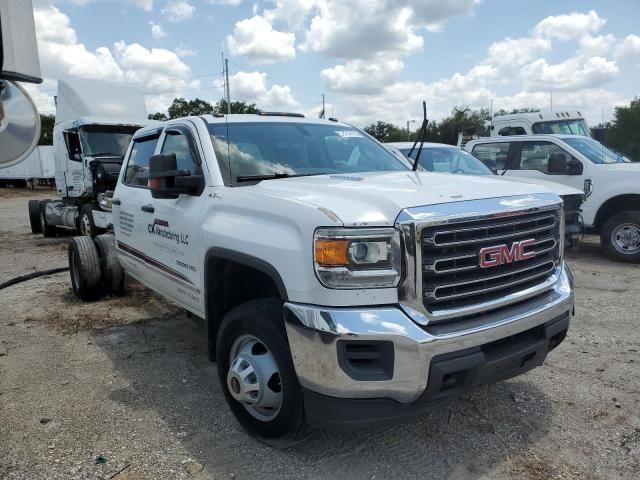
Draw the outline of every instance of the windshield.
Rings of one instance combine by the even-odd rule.
[[[124,157],[130,141],[135,131],[141,127],[135,126],[94,125],[85,126],[80,129],[80,139],[82,146],[82,151],[85,156],[94,156],[102,154],[109,154],[121,157]]]
[[[575,138],[567,137],[562,140],[586,157],[591,161],[596,164],[626,163],[631,161],[629,159],[618,153],[613,151],[599,142],[591,138]]]
[[[274,176],[272,177],[391,171],[405,171],[407,167],[379,144],[354,128],[342,125],[311,124],[299,122],[253,122],[247,123],[209,124],[209,130],[214,149],[222,167],[230,173],[232,183],[249,180],[255,177]]]
[[[534,134],[558,134],[579,135],[591,137],[591,134],[585,119],[573,119],[569,120],[562,120],[533,123],[532,128]]]
[[[430,147],[422,149],[419,161],[421,167],[425,170],[432,172],[477,175],[493,175],[494,173],[478,159],[469,153],[460,149],[452,147]],[[409,156],[410,148],[397,149],[404,155]],[[412,154],[410,158],[415,159],[417,152],[417,148]]]

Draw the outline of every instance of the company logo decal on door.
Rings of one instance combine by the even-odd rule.
[[[189,245],[189,237],[187,233],[177,232],[170,229],[167,221],[159,219],[154,219],[154,222],[152,224],[148,224],[148,232],[151,234],[156,235],[162,238],[174,241],[178,244]]]

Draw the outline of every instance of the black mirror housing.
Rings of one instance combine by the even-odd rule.
[[[177,162],[175,153],[166,153],[151,156],[149,160],[149,185],[151,192],[153,198],[162,199],[173,199],[178,198],[180,194],[192,195],[201,193],[204,185],[204,177],[201,175],[191,175],[190,170],[177,170]]]

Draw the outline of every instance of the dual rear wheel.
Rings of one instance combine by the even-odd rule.
[[[73,237],[70,242],[68,253],[71,281],[74,292],[79,298],[85,301],[95,300],[105,294],[118,295],[122,293],[124,288],[124,271],[119,263],[115,249],[115,240],[112,234],[104,234],[92,239],[87,236]]]

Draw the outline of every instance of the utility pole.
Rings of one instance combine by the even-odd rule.
[[[407,141],[410,141],[410,122],[413,123],[415,123],[415,120],[407,120]]]
[[[553,111],[553,94],[554,93],[550,92],[550,110]]]
[[[224,66],[225,72],[226,98],[227,96],[227,114],[231,114],[230,104],[231,102],[230,97],[229,78],[228,59],[225,58],[225,62]]]
[[[323,92],[322,97],[322,107],[321,116],[320,118],[324,119],[325,117],[325,95]]]

